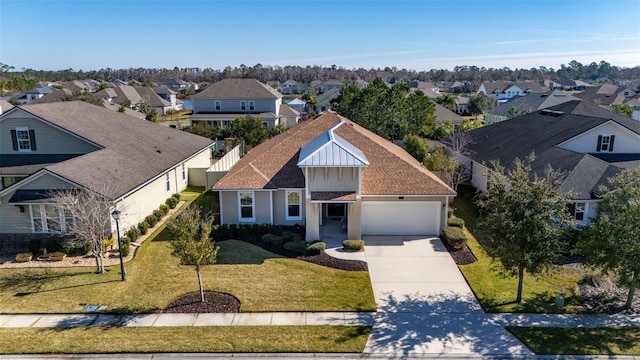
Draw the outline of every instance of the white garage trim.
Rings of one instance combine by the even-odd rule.
[[[441,202],[437,201],[363,201],[361,210],[362,222],[362,234],[371,235],[439,235],[440,231],[441,209]]]

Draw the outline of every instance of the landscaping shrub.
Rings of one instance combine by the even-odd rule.
[[[466,244],[467,240],[466,235],[461,228],[452,226],[448,226],[443,229],[443,235],[448,244],[455,249],[459,249],[463,248]]]
[[[283,232],[282,230],[282,235],[284,242],[294,241],[293,239],[297,234],[293,232],[288,230],[284,230]]]
[[[30,240],[28,246],[29,252],[33,254],[33,256],[37,256],[39,254],[41,246],[41,239],[37,238],[35,238]]]
[[[164,215],[162,211],[158,209],[157,209],[153,211],[153,216],[155,216],[158,222],[159,221],[163,218]]]
[[[283,246],[284,240],[282,236],[277,236],[269,233],[264,235],[261,238],[263,243],[271,245],[279,246]]]
[[[130,247],[131,239],[128,237],[130,236],[125,236],[121,238],[121,247],[120,251],[121,251],[123,257],[125,257],[129,255],[130,251]]]
[[[147,233],[150,226],[148,225],[150,224],[145,221],[143,221],[138,223],[138,228],[140,232],[141,235],[145,235]]]
[[[302,254],[307,254],[307,243],[304,241],[291,241],[284,244],[284,249],[294,252]]]
[[[131,241],[134,242],[139,238],[141,233],[140,233],[139,229],[135,226],[133,226],[126,232],[126,236],[128,236]]]
[[[284,231],[289,231],[294,233],[300,237],[291,237],[291,241],[297,240],[302,241],[304,240],[305,228],[302,226],[289,226],[265,224],[222,224],[212,231],[211,237],[217,241],[221,241],[231,239],[246,241],[258,245],[262,244],[262,236],[266,234],[283,234]]]
[[[147,217],[146,215],[145,222],[147,222],[148,223],[150,227],[153,227],[157,224],[158,220],[156,216],[152,215],[148,215]]]
[[[68,239],[61,242],[62,250],[67,254],[71,256],[80,256],[85,255],[90,252],[92,246],[90,241],[82,242],[78,242],[73,239]],[[112,237],[112,240],[115,244],[115,241]],[[105,239],[106,242],[109,239]]]
[[[349,251],[362,251],[364,248],[365,243],[364,240],[344,240],[343,243],[343,249]]]
[[[447,224],[450,226],[457,227],[461,229],[464,228],[465,222],[462,218],[459,218],[455,216],[451,216],[448,220]]]
[[[176,200],[180,201],[181,196],[180,193],[175,193],[171,195],[171,198],[175,198]]]
[[[309,255],[318,255],[323,251],[326,249],[326,243],[322,241],[318,241],[307,245],[306,248],[306,253]]]
[[[170,210],[170,206],[166,204],[162,204],[159,206],[159,210],[163,213],[163,216],[168,214],[169,210]]]
[[[47,240],[46,245],[47,252],[49,253],[62,251],[63,249],[61,242],[59,238],[51,238]]]
[[[112,248],[115,242],[114,238],[115,237],[111,236],[110,237],[103,240],[103,245],[104,243],[105,248]]]
[[[448,218],[452,217],[454,212],[454,208],[451,206],[450,205],[447,209]]]
[[[169,206],[170,209],[174,209],[177,205],[179,202],[180,201],[176,198],[172,196],[173,197],[168,198],[165,202],[166,205]]]

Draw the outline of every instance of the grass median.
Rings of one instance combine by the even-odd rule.
[[[507,329],[512,333],[534,352],[539,355],[640,355],[640,329],[624,328],[544,328],[512,327]]]

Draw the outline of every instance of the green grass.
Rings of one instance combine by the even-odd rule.
[[[477,258],[477,262],[472,264],[459,266],[462,272],[486,312],[517,312],[554,313],[575,312],[574,308],[578,301],[576,296],[578,280],[588,273],[582,269],[569,268],[554,266],[546,273],[534,275],[525,273],[523,292],[523,302],[519,304],[515,303],[517,287],[517,277],[503,276],[503,269],[499,262],[495,261],[483,250],[481,245],[482,233],[477,224],[478,212],[471,200],[468,189],[462,189],[462,195],[454,200],[455,215],[464,219],[468,232],[468,246]],[[564,295],[566,307],[558,310],[554,305],[554,297],[559,294]]]
[[[76,268],[4,269],[0,271],[0,313],[81,313],[87,305],[105,305],[108,312],[138,313],[145,312],[155,312],[165,307],[175,298],[181,295],[198,290],[197,277],[193,267],[180,265],[178,259],[171,254],[168,232],[162,225],[154,231],[153,237],[143,243],[133,260],[126,263],[127,277],[125,282],[120,281],[119,266],[109,267],[107,274],[94,274],[94,267]],[[217,264],[203,267],[202,271],[204,287],[208,290],[225,292],[235,296],[241,301],[241,312],[288,311],[375,311],[375,303],[368,273],[343,271],[320,266],[292,258],[285,258],[244,242],[230,240],[218,243],[221,247]],[[181,194],[183,200],[192,201],[199,195],[200,189],[189,189]]]
[[[238,327],[125,327],[54,329],[21,328],[17,329],[0,329],[0,353],[6,354],[111,353],[214,352],[344,352],[358,353],[362,352],[370,332],[370,327],[342,326],[242,326]]]
[[[640,355],[640,329],[620,328],[539,328],[513,327],[507,329],[538,355]]]

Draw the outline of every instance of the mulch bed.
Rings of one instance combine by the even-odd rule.
[[[235,313],[240,311],[240,301],[235,297],[229,294],[210,291],[204,291],[205,302],[201,302],[200,293],[196,292],[186,294],[175,299],[161,312],[165,313]]]
[[[355,260],[348,260],[335,258],[327,254],[323,251],[321,254],[312,256],[299,256],[296,258],[305,261],[319,265],[341,270],[354,271],[368,271],[367,263],[363,261]]]
[[[465,265],[474,263],[478,260],[469,249],[466,245],[460,249],[456,249],[452,247],[448,244],[446,240],[442,239],[442,241],[446,248],[457,265]]]

